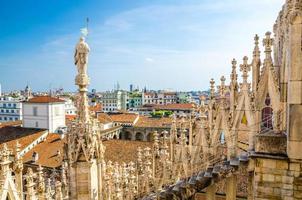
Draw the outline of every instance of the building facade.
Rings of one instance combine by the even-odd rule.
[[[58,132],[60,129],[65,127],[65,101],[60,99],[48,96],[38,96],[23,102],[22,113],[23,111],[23,127],[30,128],[34,128],[47,129],[53,133]]]
[[[125,91],[120,90],[116,90],[114,91],[106,92],[102,94],[101,100],[104,112],[113,112],[127,110],[128,98],[128,93]]]
[[[22,120],[22,102],[18,99],[11,97],[0,97],[0,122],[15,121]]]
[[[137,108],[141,106],[142,106],[142,93],[138,92],[130,92],[128,96],[128,104],[127,108],[130,109]]]
[[[159,111],[171,111],[176,117],[189,116],[193,113],[194,109],[197,106],[193,103],[185,103],[181,104],[180,102],[179,104],[173,103],[175,104],[159,105],[144,105],[140,107],[136,108],[134,112],[135,112],[141,115],[150,115],[154,112]]]
[[[175,92],[171,92],[161,91],[157,92],[153,91],[155,92],[144,92],[142,97],[143,99],[143,104],[156,104],[161,105],[172,104],[177,102],[177,93]]]
[[[67,96],[68,97],[64,97],[60,96],[60,100],[61,99],[65,101],[65,114],[68,115],[76,115],[77,110],[74,102],[71,98]]]

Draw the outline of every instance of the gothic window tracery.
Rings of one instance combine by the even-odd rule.
[[[271,106],[271,99],[268,93],[265,100],[265,104],[262,110],[261,115],[261,131],[272,130],[273,128],[273,110]]]

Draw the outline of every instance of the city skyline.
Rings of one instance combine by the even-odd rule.
[[[197,1],[191,0],[187,2],[166,0],[168,1],[113,1],[109,3],[95,2],[91,3],[58,1],[45,5],[30,1],[16,5],[10,2],[4,2],[2,16],[1,27],[5,27],[0,34],[0,39],[2,46],[0,57],[2,61],[0,65],[1,72],[0,81],[3,91],[22,89],[27,83],[36,91],[44,91],[49,89],[62,87],[69,91],[75,91],[73,78],[76,71],[73,61],[74,44],[80,36],[80,28],[84,28],[86,16],[90,18],[88,39],[91,49],[91,55],[89,63],[89,72],[91,76],[91,84],[90,89],[95,88],[99,91],[112,90],[114,82],[119,81],[121,88],[126,89],[132,83],[144,87],[155,89],[170,88],[177,91],[190,90],[207,90],[209,83],[208,77],[213,77],[217,81],[222,73],[228,79],[231,59],[235,57],[240,65],[243,55],[250,55],[251,50],[245,47],[253,45],[253,36],[257,33],[263,39],[265,31],[272,31],[272,24],[278,11],[281,7],[283,0],[263,0],[239,2],[235,0],[219,1]],[[10,16],[11,12],[19,12],[18,16]],[[269,10],[263,8],[270,6]]]

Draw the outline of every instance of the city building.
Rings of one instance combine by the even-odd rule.
[[[172,104],[161,105],[151,104],[147,104],[135,109],[134,113],[135,112],[136,112],[141,115],[151,115],[151,113],[158,111],[169,111],[173,112],[174,115],[178,117],[187,116],[191,115],[193,111],[196,106],[194,103],[174,103]]]
[[[156,104],[163,105],[175,103],[177,102],[177,93],[175,92],[160,91],[158,92],[153,91],[151,92],[144,92],[142,96],[143,105],[144,104]]]
[[[76,115],[77,109],[76,109],[74,101],[69,97],[71,96],[59,96],[59,98],[65,101],[65,114],[68,115]]]
[[[137,91],[133,92],[130,92],[128,96],[128,104],[127,108],[130,110],[134,109],[132,108],[137,108],[141,106],[142,106],[142,93]]]
[[[191,97],[189,93],[185,92],[178,92],[177,95],[177,103],[190,103],[191,101],[190,97]]]
[[[116,91],[113,91],[102,93],[101,101],[102,103],[103,111],[105,112],[109,112],[126,111],[127,109],[128,99],[128,95],[127,91],[118,90],[114,90]]]
[[[65,122],[65,101],[61,99],[49,96],[37,96],[23,102],[22,112],[23,114],[23,127],[28,128],[34,128],[47,129],[51,132],[54,133],[66,127]]]
[[[2,96],[4,97],[0,97],[0,122],[13,121],[23,120],[22,119],[22,103],[20,100],[20,99],[7,96]]]

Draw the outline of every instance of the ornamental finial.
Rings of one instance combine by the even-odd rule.
[[[263,46],[265,47],[265,51],[264,51],[266,56],[265,59],[266,62],[270,62],[268,61],[272,62],[271,51],[272,53],[272,48],[271,48],[273,44],[274,40],[271,37],[271,32],[266,32],[265,37],[265,39],[263,39]]]
[[[253,54],[254,59],[259,59],[260,57],[260,53],[261,53],[259,49],[259,36],[256,34],[254,38],[255,44],[255,45],[254,49]]]
[[[211,99],[215,98],[215,82],[213,78],[210,80],[210,95]]]
[[[218,85],[219,94],[220,92],[220,97],[224,97],[225,95],[226,90],[226,86],[225,83],[226,79],[223,75],[220,79],[221,83],[219,87]]]
[[[240,65],[240,71],[242,72],[243,82],[243,83],[247,83],[248,73],[251,69],[251,65],[248,64],[248,57],[246,56],[244,56],[243,60],[243,64]]]
[[[237,80],[238,75],[237,74],[236,69],[237,65],[237,61],[234,59],[236,58],[234,58],[231,63],[232,63],[232,67],[231,80],[232,82],[236,82]]]

